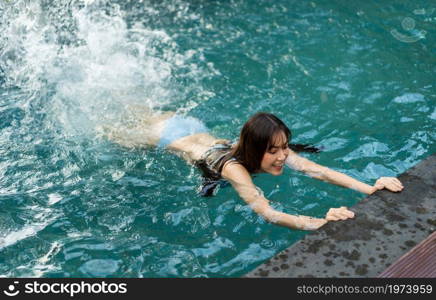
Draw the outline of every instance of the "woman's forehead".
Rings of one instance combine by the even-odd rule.
[[[280,147],[287,143],[287,138],[286,134],[282,131],[279,132],[274,134],[270,141],[271,145],[271,147]]]

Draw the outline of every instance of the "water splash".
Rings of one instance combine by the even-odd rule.
[[[206,97],[187,101],[188,94],[195,90],[200,95],[211,95],[198,84],[199,80],[209,74],[207,70],[192,60],[202,53],[197,50],[181,51],[173,38],[162,29],[151,29],[139,22],[128,22],[124,12],[115,4],[110,4],[106,1],[73,1],[67,5],[58,1],[49,5],[43,1],[15,1],[11,3],[2,1],[0,5],[3,12],[1,19],[3,32],[0,43],[5,46],[0,49],[0,68],[5,87],[17,87],[23,90],[39,93],[44,113],[49,114],[55,127],[60,124],[67,135],[93,135],[93,129],[99,124],[117,121],[128,104],[142,105],[155,109],[161,109],[171,104],[180,103],[180,109],[191,109]]]

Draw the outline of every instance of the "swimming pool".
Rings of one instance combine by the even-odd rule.
[[[317,162],[343,172],[367,183],[372,183],[380,176],[396,176],[435,151],[435,39],[436,9],[426,1],[376,3],[316,1],[302,3],[297,1],[135,1],[40,1],[0,0],[0,277],[229,277],[240,276],[302,237],[305,233],[267,224],[251,211],[230,188],[222,188],[214,198],[197,197],[200,173],[180,159],[160,149],[127,150],[99,136],[96,130],[100,125],[124,122],[123,114],[127,105],[144,105],[162,110],[176,110],[201,119],[216,137],[234,139],[249,116],[258,111],[268,111],[276,114],[292,128],[295,142],[316,144],[325,150],[317,155],[304,155]],[[331,207],[355,204],[366,195],[317,181],[286,169],[281,177],[258,175],[254,180],[278,210],[321,217]]]

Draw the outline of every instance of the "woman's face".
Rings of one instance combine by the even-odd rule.
[[[272,174],[277,176],[282,174],[286,158],[289,154],[288,142],[285,134],[282,132],[278,134],[273,138],[273,142],[270,146],[265,153],[261,162],[261,171]]]

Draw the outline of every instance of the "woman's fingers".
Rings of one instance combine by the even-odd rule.
[[[389,178],[389,182],[387,186],[389,190],[393,191],[395,192],[400,191],[404,188],[403,187],[401,183],[398,179],[394,178]]]
[[[347,218],[353,218],[354,216],[354,212],[353,212],[349,210],[345,207],[341,207],[340,209],[339,207],[339,214],[344,217]]]
[[[394,181],[398,183],[401,187],[403,187],[402,183],[396,178],[394,178]]]
[[[401,191],[403,188],[400,184],[396,183],[394,183],[394,185],[398,191]]]
[[[399,187],[403,186],[402,185],[400,181],[396,178],[389,178],[389,182],[390,182],[398,186]]]
[[[351,218],[352,218],[352,217],[345,213],[337,213],[336,216],[341,220],[345,220]]]
[[[349,218],[354,218],[355,215],[354,212],[347,210],[346,212],[346,216]]]
[[[396,178],[394,178],[394,181],[398,188],[399,187],[401,191],[403,188],[404,188],[401,182]]]
[[[332,214],[328,216],[325,218],[329,221],[334,221],[345,220],[349,218],[341,215],[336,214]]]
[[[404,188],[402,184],[397,178],[393,177],[380,177],[376,182],[375,186],[377,189],[381,189],[385,188],[391,191],[396,192],[400,191]]]
[[[395,185],[400,188],[402,188],[402,184],[394,180],[393,182],[394,184]]]
[[[340,207],[342,208],[331,208],[328,212],[326,216],[326,219],[329,221],[333,221],[344,220],[355,217],[354,216],[354,212],[353,212],[349,210],[345,207]]]

